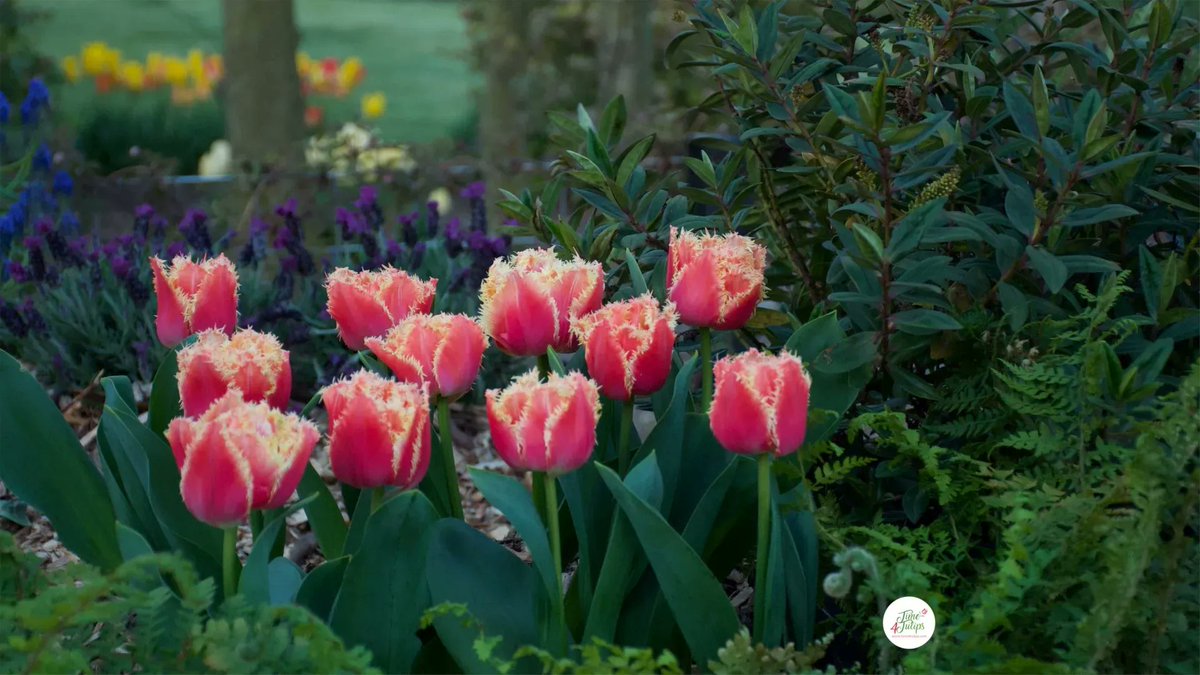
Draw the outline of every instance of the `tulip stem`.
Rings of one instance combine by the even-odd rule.
[[[755,643],[762,643],[765,626],[766,607],[770,599],[768,595],[768,571],[771,506],[771,468],[770,464],[772,455],[767,451],[758,456],[758,518],[756,572],[754,590],[754,614],[753,637]]]
[[[372,514],[378,510],[384,501],[385,492],[386,488],[381,486],[371,489],[371,493],[370,497],[371,501],[370,505]]]
[[[223,551],[223,590],[225,599],[233,597],[237,591],[237,586],[240,569],[236,548],[239,528],[235,525],[224,528]]]
[[[566,630],[565,614],[562,587],[562,574],[561,541],[559,525],[557,491],[555,477],[545,474],[534,474],[543,476],[545,485],[547,525],[549,532],[555,577],[556,591],[552,601],[560,639],[563,641],[558,647],[565,650]]]
[[[709,413],[713,396],[713,376],[712,343],[711,329],[707,327],[700,328],[702,371],[702,409],[705,414]]]
[[[635,407],[634,400],[632,398],[622,404],[622,413],[620,426],[618,466],[619,470],[619,475],[623,478],[628,473],[630,461],[630,435],[632,427],[633,415]]]
[[[549,355],[544,353],[537,357],[537,366],[539,378],[539,381],[545,381],[548,379],[550,371]]]
[[[532,496],[535,506],[541,517],[545,520],[549,515],[545,512],[546,494],[546,477],[541,472],[533,472],[531,479]],[[544,381],[548,379],[550,367],[548,354],[543,353],[537,357],[537,366],[539,377],[539,381]]]
[[[252,510],[250,514],[250,521],[252,536],[252,540],[256,542],[261,534],[264,524],[264,519],[263,512],[259,510]]]
[[[464,517],[455,462],[448,399],[438,396],[437,403],[439,437],[441,442],[442,460],[448,493],[447,497],[450,504],[450,516],[462,520]]]

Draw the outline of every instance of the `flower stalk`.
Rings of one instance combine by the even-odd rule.
[[[559,653],[565,653],[567,632],[565,616],[562,581],[562,566],[561,539],[558,514],[558,503],[556,482],[553,477],[539,472],[535,474],[544,477],[546,520],[550,540],[555,582],[555,591],[552,600],[558,644]]]
[[[236,593],[240,569],[236,548],[238,529],[237,525],[232,525],[224,528],[223,549],[223,590],[225,599],[233,597]]]
[[[460,494],[454,456],[450,422],[449,401],[444,397],[438,397],[437,404],[438,423],[444,473],[452,517],[463,520],[464,514]]]
[[[627,474],[630,467],[630,436],[632,429],[633,414],[635,407],[635,402],[631,399],[621,404],[622,411],[620,427],[618,463],[619,474],[622,478]]]
[[[763,639],[766,606],[770,600],[768,593],[768,565],[770,545],[771,486],[771,453],[761,453],[757,458],[758,515],[757,528],[757,545],[754,605],[754,613],[753,638],[756,643],[761,643]]]
[[[706,414],[711,406],[713,395],[713,384],[714,380],[713,373],[712,344],[711,329],[707,327],[700,327],[702,372],[702,409]]]

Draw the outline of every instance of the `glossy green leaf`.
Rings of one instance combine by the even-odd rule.
[[[5,352],[0,351],[0,436],[4,447],[0,454],[0,478],[8,490],[49,518],[60,540],[73,552],[85,561],[106,569],[115,568],[123,559],[117,539],[115,514],[103,480],[57,409],[34,378],[22,370],[18,362]]]
[[[149,402],[148,419],[147,423],[151,430],[160,435],[164,435],[171,420],[181,415],[182,411],[177,381],[177,357],[175,351],[169,351],[164,358],[154,376]]]
[[[1069,272],[1063,262],[1052,253],[1040,246],[1034,246],[1030,245],[1025,248],[1031,267],[1041,275],[1046,284],[1048,291],[1052,294],[1059,293],[1069,276]]]
[[[385,672],[408,672],[421,646],[417,633],[421,616],[429,605],[429,588],[425,585],[427,553],[437,515],[427,498],[418,491],[407,491],[387,500],[371,515],[362,545],[349,562],[341,589],[330,613],[330,625],[348,644],[365,646],[374,656],[373,663]]]
[[[309,572],[304,578],[296,594],[295,600],[296,604],[305,607],[324,621],[328,621],[329,615],[343,581],[344,575],[350,560],[350,556],[343,556],[335,559],[328,560]]]
[[[676,621],[696,662],[706,663],[739,628],[739,623],[721,585],[698,555],[653,507],[625,486],[614,471],[598,464],[597,469],[636,533]]]
[[[490,672],[494,667],[480,660],[474,649],[474,643],[481,631],[489,637],[499,637],[502,641],[494,653],[497,658],[508,658],[519,646],[539,644],[538,611],[541,582],[532,568],[503,546],[461,521],[443,518],[431,528],[426,571],[432,604],[456,603],[465,604],[479,627],[471,627],[455,616],[438,617],[434,623],[438,635],[463,672]]]
[[[639,296],[649,293],[647,284],[636,258],[630,249],[625,249],[625,260],[626,266],[629,272],[632,286],[636,295]]]
[[[899,312],[891,316],[891,320],[897,329],[903,332],[916,335],[930,335],[946,330],[958,330],[963,327],[956,319],[940,311],[925,309],[913,309]]]
[[[256,539],[250,553],[245,562],[239,580],[239,593],[252,602],[259,603],[273,603],[269,567],[275,542],[286,526],[286,517],[315,499],[315,494],[291,505],[282,511],[262,528]]]
[[[310,462],[305,470],[298,487],[297,493],[300,499],[315,496],[305,507],[306,516],[320,545],[323,555],[328,559],[338,558],[343,554],[347,532],[347,524],[330,490]]]
[[[585,641],[593,636],[610,642],[615,639],[619,620],[626,596],[645,570],[647,563],[636,534],[626,516],[618,513],[612,521],[612,529],[596,586],[594,598],[589,608],[583,633]],[[662,497],[662,479],[653,453],[633,467],[625,479],[625,484],[632,492],[655,508],[659,508]],[[590,464],[592,471],[599,475],[594,462]],[[596,502],[592,508],[603,502]]]

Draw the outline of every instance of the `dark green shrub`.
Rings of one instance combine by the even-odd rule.
[[[80,123],[77,133],[77,146],[86,158],[98,164],[101,171],[107,173],[143,163],[149,158],[158,157],[174,162],[173,173],[196,174],[200,157],[209,150],[213,142],[224,137],[224,112],[215,99],[186,106],[172,105],[166,94],[135,94],[113,93],[96,97],[90,111]]]
[[[48,573],[41,571],[37,558],[19,550],[9,533],[0,532],[0,629],[6,637],[0,645],[0,667],[7,672],[197,672],[223,673],[320,672],[372,672],[369,653],[360,648],[348,650],[323,622],[301,607],[251,605],[240,599],[215,606],[213,580],[199,579],[194,569],[179,557],[167,555],[142,556],[124,564],[107,576],[82,563]]]
[[[666,283],[665,249],[671,227],[754,233],[773,249],[767,305],[746,330],[722,336],[718,352],[765,346],[800,349],[814,378],[808,441],[795,460],[778,463],[781,479],[812,485],[819,527],[833,572],[818,633],[833,632],[827,662],[842,669],[861,663],[886,671],[900,657],[878,630],[881,608],[903,594],[925,597],[938,613],[938,633],[930,645],[905,657],[914,669],[992,672],[1007,670],[1193,671],[1199,669],[1200,586],[1195,575],[1197,518],[1195,409],[1200,318],[1197,297],[1200,144],[1196,136],[1198,24],[1189,3],[1167,1],[986,2],[973,0],[758,2],[700,0],[688,30],[673,40],[667,56],[681,67],[702,69],[713,85],[695,111],[716,134],[701,157],[687,160],[689,182],[639,166],[654,138],[622,142],[623,105],[614,101],[596,121],[555,117],[565,176],[501,204],[534,235],[600,261],[632,250],[660,298]],[[624,269],[611,275],[618,296],[631,292]],[[564,190],[569,194],[566,213],[555,208]]]

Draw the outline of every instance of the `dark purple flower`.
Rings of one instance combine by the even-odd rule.
[[[6,97],[0,91],[0,124],[7,124],[10,117],[10,105]]]
[[[478,253],[486,250],[490,252],[491,244],[487,236],[483,233],[479,231],[472,231],[468,238],[468,247],[474,252]]]
[[[431,201],[426,204],[427,214],[427,229],[430,238],[436,237],[439,227],[440,215],[437,201]]]
[[[520,223],[515,219],[510,218],[504,220],[501,224],[506,227],[519,227]]]
[[[176,257],[184,255],[187,249],[186,245],[182,242],[172,242],[167,248],[165,253],[168,260],[174,259]]]
[[[391,262],[396,262],[404,250],[402,246],[397,240],[389,238],[386,243],[385,251],[388,258]]]
[[[449,256],[453,257],[462,251],[463,247],[460,220],[456,217],[450,219],[447,223],[445,232],[446,250]]]
[[[266,257],[267,237],[270,227],[265,221],[255,216],[250,222],[247,241],[239,255],[239,262],[244,265],[255,265]]]
[[[28,88],[28,96],[37,102],[41,106],[48,106],[50,103],[50,96],[49,91],[42,78],[38,77],[34,77],[30,81]]]
[[[30,268],[33,278],[37,281],[45,281],[51,276],[51,272],[48,267],[44,252],[42,248],[43,242],[42,238],[38,236],[25,237],[24,245],[27,250]]]
[[[10,278],[16,283],[25,283],[31,280],[32,276],[28,270],[21,264],[13,260],[9,260],[6,264],[6,270]]]
[[[409,264],[409,268],[412,270],[419,268],[426,250],[426,242],[418,242],[412,249]]]
[[[29,329],[20,311],[14,306],[0,298],[0,320],[12,335],[19,339],[24,338],[28,333]]]
[[[199,209],[189,209],[179,224],[179,229],[185,240],[195,251],[211,255],[213,251],[213,244],[207,223],[208,217],[204,211]]]
[[[22,305],[21,313],[30,332],[36,334],[44,334],[48,332],[48,328],[44,318],[40,312],[34,305],[32,298],[27,298]]]
[[[285,219],[290,219],[297,218],[297,210],[298,206],[296,198],[289,198],[286,202],[276,207],[275,211],[277,215]]]
[[[132,264],[126,256],[119,255],[115,255],[109,258],[110,267],[114,275],[118,278],[123,280],[129,275],[132,270]]]
[[[460,196],[468,200],[481,199],[486,195],[486,184],[480,180],[469,184],[460,191]]]
[[[511,236],[505,235],[493,238],[491,241],[492,252],[494,257],[501,257],[507,255],[511,247]]]

